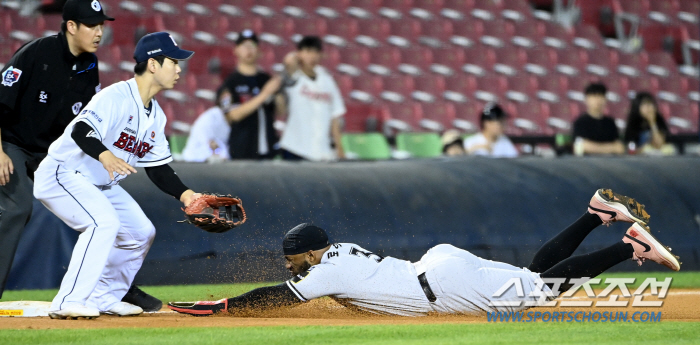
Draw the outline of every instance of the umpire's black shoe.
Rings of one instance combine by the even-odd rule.
[[[172,310],[181,313],[188,314],[196,316],[206,316],[215,314],[221,312],[227,312],[228,300],[226,298],[216,301],[207,301],[185,302],[169,302],[167,306]]]
[[[131,285],[131,287],[123,298],[122,301],[138,306],[142,308],[144,312],[154,312],[159,311],[162,307],[162,301],[146,293],[140,289],[135,285]]]

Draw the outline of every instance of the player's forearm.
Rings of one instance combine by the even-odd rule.
[[[94,131],[92,127],[84,122],[80,121],[75,124],[70,136],[75,142],[79,148],[89,156],[99,161],[100,154],[108,150],[100,140],[93,136]]]
[[[229,312],[233,312],[247,310],[259,310],[270,309],[279,307],[296,305],[302,303],[284,282],[278,285],[258,288],[233,298],[228,298],[228,308]]]
[[[147,174],[150,180],[160,189],[167,194],[171,195],[177,199],[181,199],[183,195],[189,188],[183,184],[179,177],[175,173],[173,169],[167,164],[158,166],[145,168]]]
[[[261,93],[254,97],[248,101],[230,110],[225,114],[229,122],[238,122],[244,119],[254,113],[265,102],[269,95]]]
[[[584,138],[584,153],[589,154],[624,154],[624,147],[621,142],[617,141],[613,142],[601,143],[588,140]]]

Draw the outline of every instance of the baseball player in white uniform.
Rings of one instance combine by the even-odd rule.
[[[161,32],[144,36],[137,44],[134,55],[136,62],[134,79],[113,84],[95,95],[85,107],[66,128],[62,136],[53,142],[35,174],[34,196],[65,223],[81,233],[73,251],[70,264],[48,314],[53,318],[94,318],[103,313],[123,316],[143,313],[140,307],[121,301],[141,266],[155,236],[155,228],[132,197],[118,183],[136,171],[135,167],[144,167],[150,179],[162,190],[188,204],[199,195],[186,187],[168,164],[172,159],[164,132],[166,117],[154,97],[161,90],[173,88],[179,77],[178,61],[190,58],[194,52],[180,49],[169,34]]]
[[[288,118],[279,145],[282,150],[282,159],[295,160],[302,159],[316,161],[327,161],[345,157],[341,141],[341,118],[347,112],[339,89],[333,78],[323,67],[318,65],[321,56],[322,44],[320,38],[313,36],[306,36],[297,44],[297,51],[289,54],[285,59],[287,77],[284,90],[288,99]],[[335,151],[331,146],[331,138],[335,147]]]
[[[537,253],[528,268],[521,268],[505,263],[482,259],[466,251],[447,244],[441,244],[431,249],[416,263],[389,257],[382,257],[351,243],[330,243],[324,230],[311,224],[301,224],[288,232],[282,242],[288,269],[294,274],[293,278],[279,285],[259,288],[237,297],[215,301],[191,302],[172,302],[167,305],[175,311],[195,315],[208,315],[221,312],[234,312],[244,309],[262,309],[281,306],[291,306],[326,295],[345,306],[370,313],[409,316],[421,316],[430,313],[451,313],[482,315],[486,312],[501,311],[518,311],[546,303],[573,286],[571,279],[597,276],[609,268],[630,258],[639,262],[651,260],[676,271],[681,267],[676,257],[650,234],[647,224],[649,217],[642,205],[630,198],[614,193],[608,189],[600,189],[594,195],[584,215],[544,245]],[[616,221],[633,222],[622,240],[602,250],[578,256],[570,256],[593,228]],[[517,278],[522,289],[507,284]]]

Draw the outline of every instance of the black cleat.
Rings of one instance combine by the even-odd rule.
[[[141,307],[144,312],[155,312],[159,311],[162,307],[163,303],[158,299],[146,293],[140,289],[135,285],[132,284],[129,290],[123,298],[121,302],[125,302]]]
[[[216,301],[208,301],[186,302],[168,302],[168,308],[177,312],[197,316],[206,316],[218,313],[223,311],[226,312],[227,308],[228,301],[226,298]]]

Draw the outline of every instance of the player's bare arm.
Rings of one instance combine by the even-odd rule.
[[[9,156],[5,153],[2,147],[2,143],[0,140],[0,185],[5,186],[10,180],[10,176],[14,171],[13,163]]]
[[[108,149],[99,155],[99,160],[109,175],[111,180],[114,180],[114,174],[115,172],[121,175],[129,175],[137,172],[135,168],[131,166],[122,159],[117,157],[111,152]]]

